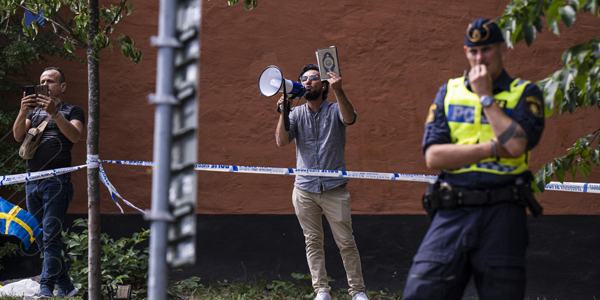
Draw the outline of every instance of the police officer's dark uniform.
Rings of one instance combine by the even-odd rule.
[[[501,75],[493,81],[493,98],[509,117],[521,126],[527,137],[526,151],[522,156],[512,159],[490,157],[468,166],[452,170],[442,170],[436,183],[430,184],[422,202],[433,221],[413,261],[404,292],[404,299],[461,299],[466,285],[473,274],[480,299],[523,299],[525,288],[525,252],[528,242],[525,205],[541,210],[530,191],[531,173],[528,169],[529,151],[539,142],[544,126],[542,94],[534,83],[510,77],[503,69]],[[426,121],[424,138],[422,145],[424,155],[429,146],[436,144],[473,144],[490,142],[495,136],[483,112],[482,100],[473,92],[468,78],[461,77],[450,80],[439,89]],[[496,24],[487,19],[479,19],[468,25],[465,46],[471,47],[503,42],[503,38]]]

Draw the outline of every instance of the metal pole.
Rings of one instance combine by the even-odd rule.
[[[150,254],[149,261],[148,300],[162,300],[166,298],[167,276],[168,267],[166,261],[168,224],[170,217],[168,200],[170,176],[170,156],[172,121],[172,105],[163,100],[173,97],[173,89],[172,82],[174,66],[174,49],[162,43],[158,43],[156,79],[156,93],[154,97],[157,104],[155,114],[154,155],[153,159],[155,163],[153,171],[151,211],[149,217],[151,221]],[[159,15],[159,41],[175,37],[175,12],[177,1],[161,0]]]

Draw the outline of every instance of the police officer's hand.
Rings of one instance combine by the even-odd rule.
[[[327,74],[332,78],[327,79],[328,82],[330,87],[334,92],[342,90],[342,78],[335,73],[333,72],[328,72]]]
[[[38,94],[37,101],[38,106],[45,110],[47,113],[53,116],[56,114],[57,110],[54,100],[51,97],[43,95],[39,95]]]
[[[36,95],[34,94],[26,96],[26,95],[25,91],[23,94],[23,98],[21,100],[20,110],[24,113],[28,113],[29,111],[34,109],[38,106],[36,102]]]
[[[493,96],[493,84],[491,76],[488,72],[487,67],[482,64],[473,66],[469,72],[469,78],[471,87],[474,93],[475,93],[480,97],[486,95]]]
[[[277,103],[277,107],[278,107],[280,113],[283,114],[283,107],[284,99],[284,95],[282,95],[279,99]],[[287,99],[291,106],[292,100],[288,98],[289,99]]]

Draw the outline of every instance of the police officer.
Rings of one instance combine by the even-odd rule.
[[[441,170],[436,183],[430,184],[423,198],[423,204],[432,219],[430,227],[413,260],[404,292],[404,299],[460,299],[472,274],[480,299],[523,299],[525,288],[525,251],[528,244],[528,234],[525,205],[536,208],[530,185],[532,176],[528,169],[529,151],[538,144],[544,127],[542,93],[534,83],[510,77],[503,67],[503,58],[507,49],[498,26],[490,19],[477,19],[467,26],[464,51],[471,67],[467,77],[454,78],[441,86],[431,107],[426,122],[422,146],[427,168]],[[532,213],[541,213],[533,208]]]

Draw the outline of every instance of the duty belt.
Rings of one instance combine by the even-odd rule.
[[[469,206],[488,205],[503,202],[513,202],[528,207],[533,215],[537,216],[541,214],[543,209],[535,199],[532,192],[529,179],[526,181],[519,177],[514,184],[502,188],[481,190],[472,190],[460,188],[454,188],[445,182],[437,182],[428,184],[427,190],[422,199],[423,206],[427,212],[429,218],[431,219],[437,210],[442,209],[452,209],[459,206]]]
[[[441,183],[439,191],[440,208],[453,208],[460,205],[481,205],[492,204],[500,202],[508,202],[519,201],[521,197],[518,188],[515,186],[509,186],[504,188],[489,190],[480,190],[452,189],[452,187],[446,183]]]

